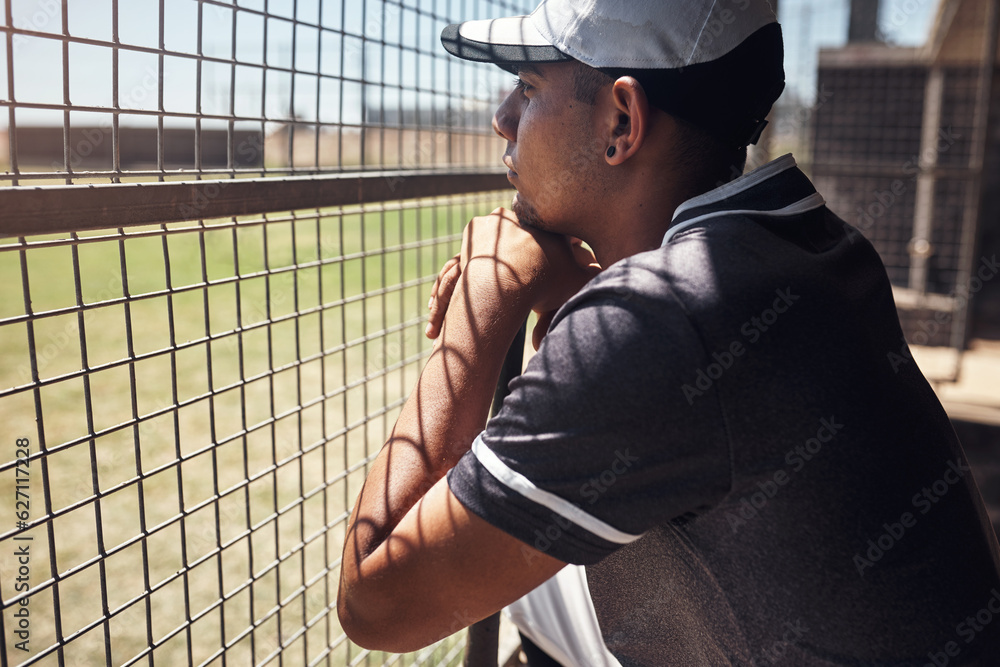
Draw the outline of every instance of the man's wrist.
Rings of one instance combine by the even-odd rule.
[[[460,286],[456,291],[456,297],[466,299],[469,309],[467,313],[470,327],[475,328],[478,335],[491,338],[494,333],[509,332],[512,336],[532,312],[536,289],[534,276],[517,275],[500,261],[480,262],[473,260],[464,269]]]

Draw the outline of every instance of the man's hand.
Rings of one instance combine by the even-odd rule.
[[[447,264],[433,290],[439,306],[434,350],[402,410],[389,438],[372,465],[349,521],[341,567],[338,614],[346,633],[365,647],[396,651],[412,651],[491,613],[523,595],[558,571],[564,564],[488,524],[461,505],[442,478],[470,448],[473,440],[483,430],[504,357],[520,326],[533,308],[546,313],[558,307],[584,284],[596,270],[579,266],[567,238],[519,226],[514,216],[500,208],[491,215],[475,219],[466,227],[461,254]]]
[[[437,277],[433,286],[428,304],[429,320],[425,330],[425,335],[431,339],[435,339],[439,336],[445,315],[453,293],[461,275],[460,260],[460,255],[455,255],[444,264]]]
[[[523,303],[526,299],[539,318],[532,335],[533,345],[537,350],[556,311],[589,280],[601,270],[593,255],[580,241],[520,225],[512,212],[499,208],[490,215],[473,219],[465,229],[461,253],[446,262],[435,281],[428,306],[430,315],[425,333],[430,339],[438,338],[456,285],[471,269],[469,292],[490,301],[498,308],[504,308],[504,301]]]

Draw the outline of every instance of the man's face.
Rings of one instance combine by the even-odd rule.
[[[599,169],[607,147],[596,136],[596,107],[577,100],[574,94],[575,63],[556,63],[525,67],[520,70],[518,84],[496,111],[493,121],[494,130],[509,141],[502,160],[509,170],[508,178],[517,191],[512,203],[512,209],[523,223],[553,232],[576,235],[592,207],[588,206],[600,183]]]

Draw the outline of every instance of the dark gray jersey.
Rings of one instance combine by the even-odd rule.
[[[1000,572],[996,541],[960,445],[934,393],[908,356],[885,271],[871,244],[830,212],[789,155],[678,207],[663,247],[620,261],[600,274],[564,306],[500,412],[448,477],[451,490],[471,511],[527,544],[567,562],[585,564],[604,640],[624,665],[915,665],[1000,664]]]

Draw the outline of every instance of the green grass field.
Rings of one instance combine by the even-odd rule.
[[[14,239],[0,240],[0,393],[7,451],[0,459],[0,491],[11,508],[0,515],[0,589],[8,664],[24,664],[57,642],[54,605],[58,604],[66,665],[104,665],[107,635],[114,665],[127,664],[154,643],[153,664],[260,664],[283,645],[283,664],[306,664],[329,650],[328,665],[381,664],[390,656],[366,653],[345,641],[329,606],[335,598],[345,516],[365,476],[365,460],[379,450],[430,346],[422,334],[431,279],[457,247],[456,237],[468,219],[506,201],[503,193],[448,204],[426,202],[355,213],[324,211],[259,220],[209,221],[203,229],[184,224],[135,229],[119,239],[84,233],[77,244],[40,236],[25,254],[28,279],[39,384],[33,391],[20,254]],[[14,582],[17,575],[14,459],[16,438],[29,438],[34,455],[29,470],[31,559],[30,652],[15,649]],[[455,646],[453,641],[435,649],[435,665]],[[107,612],[111,619],[79,635]],[[58,664],[56,652],[34,664]]]

